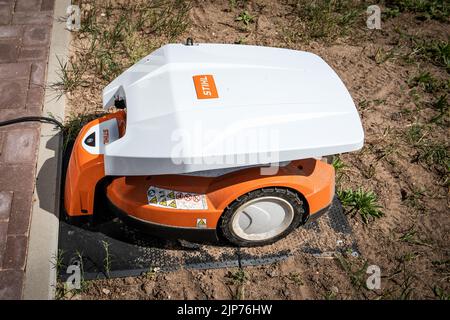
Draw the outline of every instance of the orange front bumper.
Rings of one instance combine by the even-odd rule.
[[[104,162],[104,158],[103,154],[93,154],[87,151],[82,145],[82,140],[86,138],[86,135],[91,128],[103,122],[113,119],[117,119],[117,124],[120,130],[124,130],[125,114],[122,110],[119,112],[108,114],[90,122],[82,128],[74,144],[70,158],[66,174],[64,197],[64,202],[66,211],[69,216],[77,216],[92,215],[94,211],[95,190],[99,181],[105,177]],[[99,140],[97,143],[101,143]]]

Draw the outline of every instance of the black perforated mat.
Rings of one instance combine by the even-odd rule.
[[[67,276],[66,271],[68,266],[81,259],[82,263],[84,279],[102,278],[107,276],[114,277],[137,276],[147,272],[152,268],[158,268],[162,271],[168,271],[177,269],[181,267],[203,269],[233,267],[268,264],[285,259],[290,256],[303,252],[315,255],[328,255],[338,251],[351,250],[354,254],[358,254],[356,243],[353,238],[351,228],[339,202],[336,197],[331,207],[322,217],[299,228],[285,238],[272,245],[255,248],[236,248],[225,244],[209,245],[191,243],[153,238],[127,226],[117,218],[105,221],[94,231],[82,226],[73,226],[64,221],[60,222],[59,245],[60,253],[59,266],[59,275],[63,281]]]

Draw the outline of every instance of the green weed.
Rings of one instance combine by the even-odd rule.
[[[139,0],[126,3],[95,0],[80,0],[73,3],[80,5],[82,14],[81,21],[81,30],[75,34],[83,43],[88,43],[77,54],[93,79],[100,80],[105,83],[110,81],[131,65],[164,43],[171,42],[186,30],[189,21],[188,14],[192,2],[179,0],[163,0],[151,1]]]
[[[104,263],[104,269],[107,276],[108,277],[110,276],[111,266],[112,261],[110,251],[109,252],[110,243],[107,242],[102,240],[102,245],[104,249],[105,255],[105,257],[103,261]]]
[[[334,168],[336,173],[338,173],[342,171],[346,166],[342,160],[341,160],[339,156],[334,156],[332,161],[332,165]]]
[[[431,103],[431,105],[437,112],[438,110],[438,115],[437,115],[431,119],[432,124],[433,123],[438,123],[446,116],[448,116],[449,108],[449,104],[447,94],[441,94],[436,100]]]
[[[383,213],[380,209],[381,207],[378,203],[378,199],[376,194],[372,191],[366,191],[361,188],[359,188],[355,191],[351,189],[342,190],[338,191],[338,196],[340,200],[344,207],[348,208],[348,213],[354,215],[358,213],[361,217],[364,223],[368,223],[370,218],[374,219],[382,217]]]
[[[417,160],[429,166],[433,166],[444,171],[450,169],[450,158],[448,152],[448,147],[444,144],[432,142],[422,143],[418,148],[418,153]]]
[[[427,133],[425,132],[424,131],[424,126],[420,124],[417,123],[412,125],[407,129],[405,133],[406,141],[410,144],[414,146],[419,143],[423,140]]]
[[[408,56],[410,59],[414,57],[420,57],[429,61],[438,67],[442,67],[448,71],[446,72],[450,72],[450,44],[448,40],[444,41],[432,39],[421,39],[413,39],[413,50]]]
[[[231,9],[234,9],[238,7],[242,8],[246,7],[249,1],[250,0],[229,0],[229,4]]]
[[[414,227],[412,227],[403,234],[399,239],[400,241],[405,242],[411,244],[419,245],[424,246],[432,247],[431,245],[423,241],[418,237],[417,232]]]
[[[293,22],[292,27],[287,35],[290,41],[317,39],[333,39],[348,34],[351,29],[356,25],[358,21],[363,22],[362,16],[364,16],[366,7],[361,1],[339,1],[329,0],[305,1],[299,0],[293,3],[293,14],[295,18]]]
[[[402,201],[404,201],[406,205],[421,212],[426,212],[426,207],[423,202],[423,200],[427,195],[425,190],[419,188],[415,188],[409,193],[405,193],[407,192],[402,190]]]
[[[447,0],[386,0],[386,9],[384,9],[382,13],[384,17],[388,18],[397,16],[403,12],[410,12],[415,14],[417,18],[424,19],[433,19],[441,21],[448,21],[450,14],[450,6]]]
[[[161,269],[158,267],[150,267],[148,272],[145,273],[146,278],[150,280],[155,280],[157,275],[160,271]]]
[[[247,27],[249,24],[254,22],[254,16],[250,15],[248,11],[242,11],[235,20],[243,22]]]
[[[71,92],[75,89],[80,86],[86,86],[87,84],[83,77],[85,72],[85,68],[76,63],[72,60],[64,61],[58,57],[57,57],[59,68],[58,74],[59,80],[51,84],[50,83],[50,88],[54,90],[57,94],[58,98],[67,93]]]
[[[237,271],[233,272],[230,271],[227,276],[230,279],[232,283],[233,284],[237,286],[236,293],[235,293],[233,298],[237,300],[241,300],[245,299],[245,283],[248,279],[248,277],[245,272],[244,269],[240,268]]]
[[[443,300],[450,300],[450,293],[446,291],[440,287],[434,285],[433,292],[438,299]]]
[[[359,259],[357,263],[346,257],[345,255],[337,254],[335,257],[338,262],[339,266],[346,272],[350,279],[351,283],[355,288],[356,290],[367,289],[366,282],[366,278],[367,274],[366,273],[368,265],[368,261],[364,261],[361,266]]]
[[[290,272],[288,276],[288,279],[291,280],[295,284],[299,286],[302,286],[304,284],[299,273],[295,272]]]
[[[432,93],[438,90],[439,86],[437,80],[428,72],[423,72],[418,75],[414,77],[409,81],[409,85],[412,87],[413,86],[421,86],[424,90],[425,92]]]
[[[323,296],[324,300],[336,300],[337,296],[336,298],[336,293],[330,290],[328,290],[328,292],[327,290]]]

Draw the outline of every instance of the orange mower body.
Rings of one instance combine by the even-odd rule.
[[[215,177],[187,175],[170,175],[106,177],[104,166],[103,145],[93,151],[88,148],[95,144],[107,144],[111,138],[111,128],[116,127],[118,138],[125,133],[125,112],[121,111],[101,117],[84,126],[75,142],[69,162],[65,184],[64,200],[66,213],[70,217],[91,216],[95,214],[96,191],[102,181],[107,180],[105,189],[100,191],[106,193],[107,205],[128,222],[148,230],[157,235],[194,240],[217,240],[218,231],[223,214],[237,199],[256,190],[287,190],[291,193],[295,193],[303,203],[304,209],[300,224],[326,210],[331,204],[335,189],[335,174],[333,166],[316,159],[295,160],[284,166],[279,167],[278,171],[271,175],[263,175],[260,167],[249,167]],[[93,128],[100,126],[109,121],[109,127],[101,128],[94,132]]]

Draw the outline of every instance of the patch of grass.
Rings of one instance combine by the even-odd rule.
[[[436,286],[433,287],[433,292],[438,299],[443,300],[450,300],[450,293],[447,291],[446,291],[440,287]]]
[[[339,156],[334,156],[333,158],[332,165],[337,173],[342,171],[346,166],[342,160],[341,160]]]
[[[342,190],[338,191],[338,196],[340,200],[343,205],[347,209],[349,214],[355,215],[359,213],[364,223],[368,223],[370,218],[374,219],[382,217],[383,213],[380,209],[381,207],[378,203],[378,199],[376,194],[372,191],[366,191],[361,188],[359,188],[355,191],[351,189]]]
[[[448,40],[444,41],[433,39],[413,39],[413,50],[408,56],[409,58],[420,57],[429,61],[435,65],[441,67],[450,72],[450,44]]]
[[[56,274],[58,278],[60,273],[60,272],[65,266],[63,262],[64,254],[65,253],[64,250],[60,249],[58,249],[57,253],[55,253],[52,257],[52,267],[56,270]]]
[[[244,270],[245,269],[239,268],[237,271],[233,272],[229,272],[228,276],[232,281],[235,284],[243,284],[248,278]]]
[[[241,8],[246,7],[249,1],[250,0],[229,0],[229,4],[231,9],[234,9],[239,7]]]
[[[172,42],[185,31],[189,23],[188,14],[191,7],[191,1],[175,0],[167,0],[147,1],[143,0],[129,1],[125,3],[118,1],[80,0],[73,3],[80,5],[82,14],[81,21],[81,31],[74,34],[83,45],[76,53],[78,61],[89,70],[88,74],[91,81],[103,81],[103,84],[110,81],[131,65],[155,49],[168,42]]]
[[[354,28],[359,20],[363,26],[365,12],[367,5],[360,1],[343,1],[327,0],[305,1],[298,0],[292,3],[294,19],[292,26],[288,35],[289,41],[319,39],[331,40],[341,36],[347,35],[352,28]]]
[[[336,300],[337,296],[336,298],[336,293],[330,290],[327,290],[323,296],[324,300]]]
[[[235,21],[239,21],[243,23],[247,26],[251,23],[255,22],[254,21],[254,16],[252,16],[247,10],[243,11],[236,17]]]
[[[450,167],[450,159],[448,151],[449,147],[444,144],[440,143],[432,142],[427,142],[418,146],[418,151],[417,160],[429,166],[432,166],[443,171],[447,171]]]
[[[400,241],[405,242],[411,244],[419,245],[423,246],[432,247],[430,244],[423,241],[418,237],[417,232],[414,227],[412,227],[404,233],[399,239]]]
[[[231,283],[237,286],[236,293],[235,293],[233,298],[237,300],[241,300],[245,299],[245,283],[248,279],[248,277],[244,270],[245,269],[239,268],[237,271],[233,272],[229,271],[227,276],[231,281]]]
[[[417,145],[416,150],[417,152],[413,161],[421,164],[428,170],[433,170],[438,173],[440,179],[439,183],[443,186],[448,187],[450,183],[450,166],[449,145],[429,140]]]
[[[402,281],[396,283],[399,287],[399,289],[397,295],[393,297],[396,300],[410,300],[414,290],[413,283],[414,285],[414,276],[410,275],[405,272],[404,271],[404,276]]]
[[[334,155],[332,159],[331,164],[334,168],[335,169],[336,185],[336,186],[340,186],[340,184],[342,180],[345,175],[345,171],[344,170],[346,166],[344,162],[340,159],[339,155]]]
[[[52,268],[55,269],[55,270],[57,282],[55,286],[55,300],[59,300],[63,299],[66,295],[67,291],[64,282],[61,282],[60,277],[61,270],[66,267],[64,263],[63,262],[64,254],[64,250],[58,249],[57,253],[55,253],[52,257],[52,262],[51,260]]]
[[[158,267],[150,267],[148,272],[145,273],[146,278],[150,280],[155,280],[157,275],[160,271],[161,269]]]
[[[404,190],[401,191],[402,197],[402,201],[404,201],[406,205],[412,208],[417,210],[422,213],[426,212],[426,207],[424,204],[423,200],[427,195],[425,190],[418,188],[417,189],[413,189],[410,193],[408,193]]]
[[[335,256],[339,265],[346,273],[349,276],[351,284],[355,287],[355,289],[359,291],[362,289],[367,289],[366,282],[366,278],[367,274],[366,274],[368,266],[369,265],[367,261],[363,261],[362,266],[358,259],[357,263],[350,258],[347,258],[345,254],[338,254]]]
[[[383,9],[385,10],[381,10],[381,14],[382,20],[385,20],[397,17],[398,16],[401,14],[400,9],[397,7],[393,6],[391,7],[387,7]]]
[[[402,257],[399,259],[397,259],[399,262],[396,268],[388,275],[384,277],[386,283],[388,281],[393,282],[393,286],[386,290],[383,294],[383,298],[393,300],[410,300],[415,289],[414,284],[416,277],[407,267],[407,262],[412,261]]]
[[[383,48],[377,48],[376,54],[371,57],[377,64],[381,64],[391,59],[395,58],[398,54],[396,51],[397,50],[394,46],[394,48],[387,50]]]
[[[406,130],[404,134],[407,142],[412,145],[414,146],[418,144],[423,140],[427,133],[428,132],[424,132],[424,126],[420,124],[416,123],[414,124],[413,124]]]
[[[415,86],[421,86],[425,92],[431,93],[435,92],[439,89],[439,85],[437,80],[428,72],[423,72],[412,78],[409,82],[410,87]]]
[[[385,161],[393,166],[395,166],[395,158],[399,153],[399,146],[398,141],[393,141],[388,139],[384,139],[382,143],[378,143],[380,144],[374,146],[373,150],[372,150],[376,158],[376,162],[380,161],[381,160],[385,160]]]
[[[85,80],[83,80],[83,75],[85,71],[85,68],[76,63],[72,60],[64,61],[58,57],[57,58],[59,66],[59,70],[57,73],[59,77],[59,80],[51,84],[50,83],[50,88],[54,90],[57,94],[58,98],[67,93],[71,92],[75,89],[80,86],[86,86],[87,84]]]
[[[383,16],[387,18],[392,17],[398,16],[401,12],[407,12],[414,13],[418,19],[433,19],[445,22],[449,20],[450,12],[450,6],[448,1],[444,0],[386,0],[386,9],[382,10]]]
[[[397,259],[400,263],[404,263],[408,262],[413,261],[419,256],[419,254],[415,252],[409,252],[405,254],[398,258]]]
[[[443,94],[436,98],[437,99],[431,103],[431,105],[437,112],[438,110],[438,115],[434,117],[430,120],[430,122],[435,123],[440,123],[441,120],[446,116],[448,116],[449,110],[449,105],[448,98],[447,94]]]
[[[241,37],[240,37],[234,41],[234,44],[246,44],[247,42],[247,40],[245,38]]]
[[[304,284],[299,273],[295,272],[290,272],[288,276],[286,277],[290,280],[295,284],[299,286],[305,285]]]
[[[86,291],[89,287],[89,282],[85,281],[84,276],[84,263],[83,254],[79,251],[75,251],[75,257],[72,258],[70,264],[72,265],[76,265],[79,267],[80,275],[80,287],[78,288],[69,289],[67,282],[58,281],[56,288],[55,295],[56,300],[66,299],[70,299],[75,295]]]

